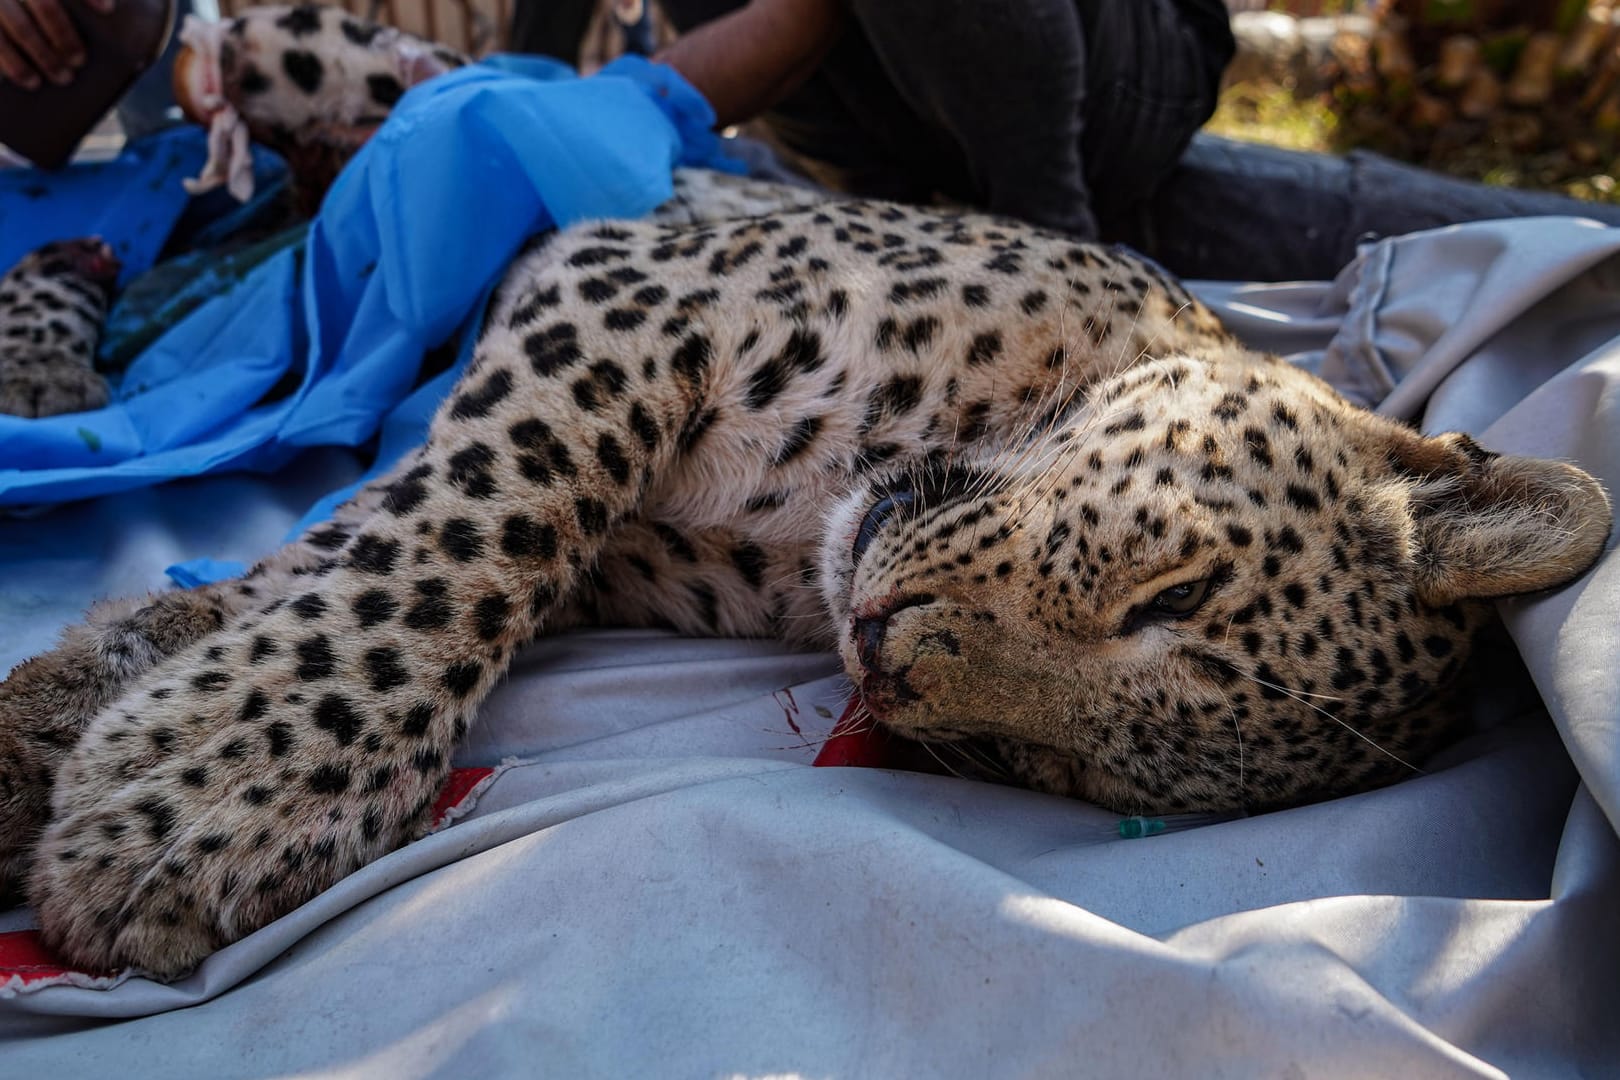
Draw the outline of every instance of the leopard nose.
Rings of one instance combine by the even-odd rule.
[[[899,612],[908,608],[932,604],[936,598],[933,594],[919,593],[901,597],[886,604],[869,615],[856,614],[852,620],[851,635],[858,659],[870,671],[879,672],[883,670],[881,659],[882,648],[890,620]]]
[[[852,634],[857,656],[863,666],[871,671],[881,671],[881,656],[882,646],[888,623],[888,612],[874,618],[856,618],[853,623]]]

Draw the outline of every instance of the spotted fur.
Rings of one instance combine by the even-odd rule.
[[[24,836],[54,770],[55,791],[28,885],[48,941],[78,963],[177,973],[420,832],[456,744],[516,650],[536,635],[583,624],[658,625],[697,635],[771,635],[838,650],[867,708],[899,733],[991,754],[1011,779],[1132,812],[1269,807],[1382,785],[1411,771],[1451,730],[1449,699],[1491,597],[1563,584],[1593,562],[1609,530],[1609,502],[1593,479],[1566,464],[1492,455],[1462,435],[1429,438],[1352,406],[1307,373],[1239,346],[1182,287],[1139,258],[1001,220],[848,200],[718,224],[598,223],[550,237],[511,268],[469,370],[439,412],[427,444],[338,515],[243,580],[158,600],[188,614],[170,649],[123,607],[70,635],[62,651],[25,665],[0,689],[0,775],[13,793],[0,836]]]
[[[27,255],[0,279],[0,413],[31,418],[90,410],[104,406],[110,397],[107,382],[91,367],[119,266],[108,247],[97,239],[55,242]]]

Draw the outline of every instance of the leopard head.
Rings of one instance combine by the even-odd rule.
[[[1218,356],[1159,359],[1097,384],[1055,429],[1023,443],[964,454],[912,474],[883,477],[847,498],[831,516],[822,554],[825,599],[837,622],[842,660],[868,710],[891,731],[931,743],[971,741],[993,750],[1016,782],[1087,798],[1127,813],[1274,807],[1373,787],[1404,776],[1448,736],[1455,714],[1449,700],[1491,598],[1557,587],[1585,571],[1599,555],[1610,528],[1610,503],[1595,479],[1565,463],[1491,454],[1463,435],[1428,437],[1348,404],[1323,382],[1277,359],[1229,350]]]

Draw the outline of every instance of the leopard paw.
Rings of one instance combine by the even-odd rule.
[[[110,390],[106,379],[79,360],[65,357],[21,357],[0,364],[0,413],[29,418],[37,418],[104,408],[110,399]]]
[[[66,629],[57,648],[18,665],[0,685],[0,897],[19,889],[35,842],[47,823],[54,776],[92,718],[160,660],[221,627],[225,612],[215,597],[196,591],[169,593],[143,600],[132,599],[103,602],[90,611],[84,623]]]
[[[74,963],[99,970],[131,965],[162,977],[178,976],[212,952],[289,912],[351,872],[408,839],[425,820],[445,774],[455,712],[444,699],[414,686],[405,654],[380,659],[376,641],[367,648],[311,629],[322,600],[306,598],[223,630],[174,657],[93,720],[57,777],[52,821],[38,845],[28,888],[47,944]]]

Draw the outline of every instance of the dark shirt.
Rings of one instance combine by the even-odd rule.
[[[1212,58],[1216,58],[1223,69],[1235,51],[1235,40],[1230,27],[1230,15],[1224,0],[1174,0],[1175,4],[1203,41],[1207,43]]]
[[[859,194],[920,202],[939,194],[1084,237],[1097,238],[1154,192],[1213,108],[1222,72],[1235,49],[1223,0],[959,0],[846,0],[850,27],[815,74],[762,118],[780,146],[831,170],[823,176]],[[663,0],[663,10],[682,33],[743,6],[742,0]]]

